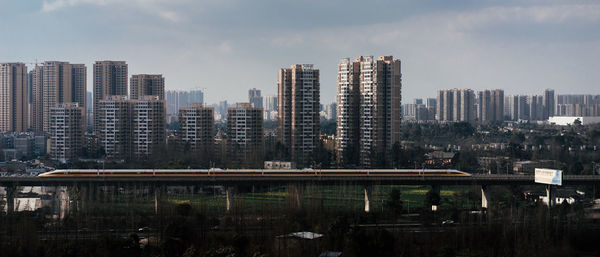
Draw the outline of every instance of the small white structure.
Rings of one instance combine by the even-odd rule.
[[[580,121],[582,125],[588,125],[593,124],[600,123],[600,116],[553,116],[548,119],[549,124],[554,124],[564,126],[569,125],[573,125],[576,120]]]

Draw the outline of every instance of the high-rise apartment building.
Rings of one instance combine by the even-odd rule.
[[[166,127],[165,100],[161,100],[156,96],[144,96],[139,99],[129,100],[132,104],[132,112],[131,116],[132,124],[132,137],[133,141],[132,145],[133,155],[136,158],[146,159],[159,153],[164,147],[166,143]]]
[[[382,161],[389,163],[390,157],[386,155],[395,143],[400,141],[401,103],[401,61],[390,56],[382,56],[376,59],[371,56],[360,56],[352,61],[348,58],[342,59],[338,65],[337,131],[336,150],[339,161],[346,162],[353,162],[365,167],[383,166]]]
[[[253,168],[261,168],[263,163],[263,153],[264,149],[263,144],[263,108],[254,107],[249,103],[238,103],[236,107],[228,108],[227,125],[227,157],[231,165],[238,168],[246,167]]]
[[[125,61],[96,61],[93,67],[93,92],[94,102],[93,106],[94,126],[94,132],[98,133],[97,127],[100,127],[99,120],[103,118],[99,116],[98,109],[98,102],[112,95],[117,95],[126,96],[128,93],[127,89],[128,71],[128,66]]]
[[[437,109],[436,120],[440,121],[467,122],[471,122],[475,120],[475,106],[474,108],[475,96],[473,90],[469,89],[450,89],[446,90],[438,90],[437,95]]]
[[[537,95],[532,95],[527,97],[527,99],[529,110],[529,120],[545,120],[544,117],[544,101],[543,96]]]
[[[97,105],[99,117],[97,130],[100,146],[105,152],[107,158],[123,158],[121,159],[139,158],[143,159],[148,158],[157,153],[164,146],[166,138],[165,131],[166,127],[165,104],[165,100],[159,100],[157,96],[144,96],[140,99],[130,100],[125,96],[114,95],[99,101]]]
[[[477,113],[479,122],[483,123],[487,123],[497,121],[504,121],[504,91],[500,89],[495,90],[486,90],[478,92],[478,109]]]
[[[320,125],[319,115],[320,107],[320,93],[319,70],[314,68],[312,64],[298,64],[290,66],[291,68],[283,68],[278,71],[278,134],[279,140],[289,151],[292,161],[296,162],[298,167],[309,166],[313,151],[319,143]]]
[[[131,106],[128,101],[126,96],[120,95],[111,95],[96,103],[95,112],[99,117],[97,120],[99,125],[95,128],[100,148],[104,151],[106,158],[112,159],[129,157],[131,150],[131,126],[132,121],[130,116],[131,110]]]
[[[214,148],[215,142],[214,138],[215,134],[214,129],[214,108],[204,107],[200,102],[186,107],[182,107],[179,109],[178,116],[179,128],[177,134],[184,151],[190,151],[202,154],[211,154]]]
[[[164,76],[157,74],[138,74],[131,76],[130,85],[130,99],[139,99],[145,96],[157,96],[161,100],[165,100],[165,87]]]
[[[544,120],[546,120],[550,117],[555,116],[556,103],[555,94],[554,90],[550,89],[546,89],[544,92],[543,99],[544,116]]]
[[[261,95],[261,90],[254,88],[253,88],[249,90],[248,94],[249,98],[249,102],[253,107],[258,108],[263,108],[263,98]]]
[[[28,85],[28,78],[27,67],[22,63],[0,63],[0,131],[28,131],[29,123]]]
[[[60,103],[50,109],[49,113],[50,117],[50,126],[51,142],[50,146],[52,159],[65,162],[79,158],[84,145],[84,133],[85,129],[84,116],[85,115],[84,108],[79,106],[79,103]]]
[[[32,93],[34,94],[32,98],[32,127],[35,132],[50,132],[50,110],[59,104],[64,103],[77,103],[79,107],[85,106],[86,101],[85,96],[87,80],[86,73],[86,67],[82,64],[71,64],[67,62],[49,61],[44,63],[40,66],[36,66],[32,74]],[[83,118],[85,125],[85,116]]]

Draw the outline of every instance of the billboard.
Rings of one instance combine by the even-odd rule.
[[[541,168],[535,168],[535,182],[537,183],[555,185],[562,185],[562,170],[547,169]]]

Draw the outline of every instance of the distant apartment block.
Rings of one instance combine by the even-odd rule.
[[[278,70],[278,136],[279,140],[289,151],[292,161],[296,162],[299,167],[309,166],[312,153],[319,143],[320,125],[319,115],[320,107],[320,93],[319,70],[314,68],[312,64],[297,64],[290,67],[292,68],[283,68]]]
[[[180,108],[189,106],[193,105],[197,103],[204,103],[204,92],[198,89],[188,91],[184,91],[172,90],[166,91],[167,114],[171,115],[172,114],[177,114]]]
[[[93,92],[94,102],[93,106],[94,126],[94,133],[99,133],[98,129],[101,125],[99,123],[99,117],[98,113],[99,109],[98,105],[100,101],[114,95],[121,96],[128,96],[128,64],[124,61],[96,61],[93,67]]]
[[[238,103],[236,106],[228,109],[227,122],[227,158],[231,165],[240,168],[244,167],[261,168],[263,163],[263,153],[264,149],[263,142],[263,108],[254,107],[249,103]]]
[[[64,162],[75,160],[80,157],[84,144],[84,133],[85,129],[84,116],[85,114],[84,107],[80,107],[78,103],[60,103],[50,109],[50,136],[51,142],[50,146],[52,159]]]
[[[371,56],[360,56],[352,61],[348,58],[344,58],[338,63],[337,128],[337,137],[335,146],[338,159],[345,162],[359,159],[359,166],[370,167],[375,165],[372,156],[381,156],[384,161],[390,161],[385,155],[400,138],[400,123],[402,118],[401,97],[401,61],[390,56],[381,56],[376,59]]]
[[[37,132],[50,132],[50,115],[51,109],[62,103],[77,103],[79,107],[84,107],[86,103],[87,70],[84,64],[71,64],[67,62],[47,61],[40,66],[36,66],[32,74],[32,91],[33,95],[32,100],[32,129]],[[85,116],[82,118],[85,125]]]
[[[99,125],[97,128],[100,146],[104,151],[107,158],[118,158],[122,159],[139,158],[148,158],[162,150],[166,141],[165,131],[166,127],[165,100],[159,100],[157,96],[145,96],[140,99],[131,100],[124,96],[114,95],[98,102],[98,117]]]
[[[277,118],[277,112],[278,108],[277,104],[278,100],[277,101],[277,96],[268,96],[264,97],[264,116],[265,120],[276,120]]]
[[[249,102],[253,107],[258,108],[263,108],[263,98],[261,95],[261,90],[254,88],[253,88],[248,91]]]
[[[22,63],[0,63],[0,131],[27,131],[29,127],[29,118],[28,81],[27,67]]]
[[[469,89],[450,89],[446,90],[438,90],[437,95],[437,103],[436,120],[440,121],[465,122],[471,122],[475,120],[475,106],[474,108],[475,96],[473,90]]]
[[[160,100],[165,100],[165,81],[163,76],[159,74],[138,74],[131,76],[130,85],[130,99],[140,99],[144,96],[156,96]]]
[[[215,122],[214,117],[214,108],[208,107],[204,107],[200,102],[186,107],[182,107],[179,109],[178,116],[179,128],[177,134],[184,151],[188,151],[200,153],[205,153],[209,154],[213,151],[215,143],[214,136],[215,136],[214,125]]]
[[[504,91],[500,89],[494,90],[484,90],[478,92],[478,96],[477,103],[478,101],[477,109],[477,113],[478,121],[482,123],[486,123],[504,120]]]

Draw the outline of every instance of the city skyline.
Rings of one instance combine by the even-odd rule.
[[[322,98],[325,103],[332,102],[336,94],[336,66],[341,58],[359,55],[394,55],[404,62],[404,102],[433,95],[438,88],[470,88],[476,90],[500,88],[512,94],[531,94],[545,88],[554,88],[558,94],[567,92],[592,93],[600,77],[597,71],[599,33],[595,33],[600,22],[600,4],[589,1],[517,2],[500,3],[496,2],[411,3],[407,2],[327,2],[290,3],[274,4],[266,0],[251,4],[238,1],[194,3],[178,1],[120,1],[49,0],[21,2],[0,1],[1,32],[17,38],[0,43],[7,50],[0,54],[2,62],[25,62],[31,68],[31,63],[55,60],[82,63],[91,68],[95,60],[126,60],[130,67],[130,74],[162,74],[168,80],[165,90],[185,90],[199,87],[206,88],[207,104],[221,101],[244,102],[248,88],[261,89],[264,95],[275,95],[277,81],[271,70],[297,63],[312,63],[321,70]],[[342,22],[349,11],[359,8],[365,14],[349,22]],[[315,10],[308,21],[302,13],[308,9]],[[226,76],[229,69],[239,70],[239,76]],[[93,84],[88,74],[88,92]],[[43,37],[45,44],[35,43]],[[222,17],[238,17],[233,20]],[[272,17],[263,17],[266,12]]]

